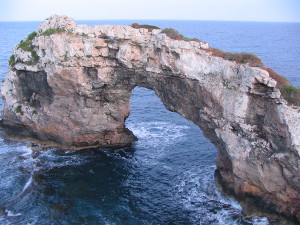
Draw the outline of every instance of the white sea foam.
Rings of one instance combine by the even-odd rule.
[[[5,212],[8,217],[17,217],[23,215],[20,213],[14,213],[11,211],[7,209],[6,208]]]
[[[32,183],[32,175],[25,185],[22,191],[22,193],[27,190]]]
[[[0,178],[1,180],[0,185],[0,189],[4,190],[8,190],[12,187],[20,188],[20,192],[22,190],[22,186],[18,186],[19,180],[24,178],[24,176],[28,176],[28,174],[32,174],[35,166],[34,164],[35,160],[31,156],[32,151],[25,146],[21,146],[20,143],[14,143],[12,148],[8,148],[11,146],[6,145],[6,147],[1,146],[0,156],[2,167],[0,171]],[[6,149],[3,151],[1,150]]]
[[[140,141],[145,147],[148,146],[153,148],[157,147],[161,147],[172,144],[172,143],[181,141],[184,136],[186,135],[186,131],[190,128],[188,126],[172,124],[173,123],[161,122],[140,122],[142,123],[132,124],[128,124],[127,127],[138,137]]]
[[[269,225],[269,222],[267,218],[265,217],[257,218],[259,217],[254,217],[252,220],[253,224],[256,225]]]
[[[171,167],[164,165],[161,167],[164,168],[166,170],[173,170]]]
[[[143,122],[139,123],[130,123],[126,126],[137,136],[139,140],[136,144],[139,149],[144,150],[139,152],[139,162],[148,164],[155,165],[159,164],[158,159],[163,158],[166,154],[167,148],[179,142],[183,141],[186,137],[190,128],[187,126],[182,125],[178,125],[166,122]]]
[[[77,154],[79,155],[73,155],[74,152],[68,151],[70,152],[65,152],[61,155],[55,153],[57,152],[53,150],[49,150],[47,151],[43,151],[38,158],[39,162],[42,164],[44,169],[61,168],[61,167],[70,166],[79,166],[87,162],[90,157],[89,155],[83,155]]]
[[[24,145],[21,149],[21,151],[25,151],[24,152],[21,156],[25,157],[31,155],[32,153],[32,149],[29,148],[25,146]]]
[[[175,194],[174,196],[180,200],[184,206],[184,207],[191,211],[197,212],[198,217],[196,215],[193,222],[200,224],[215,224],[219,225],[230,224],[241,224],[236,218],[242,219],[242,207],[235,201],[225,196],[218,192],[214,184],[214,178],[213,174],[216,166],[210,166],[206,167],[191,168],[190,170],[186,171],[178,178],[178,182],[174,188]],[[262,218],[253,218],[252,220],[248,220],[248,222],[259,225],[265,225],[269,224],[267,219],[264,217]]]

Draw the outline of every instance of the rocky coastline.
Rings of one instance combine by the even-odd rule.
[[[207,43],[191,39],[174,40],[160,29],[151,29],[140,27],[109,25],[94,26],[78,25],[69,17],[61,16],[52,16],[41,24],[36,32],[31,34],[15,47],[10,62],[10,70],[2,85],[1,92],[5,103],[2,115],[3,125],[15,129],[22,130],[21,134],[35,137],[44,141],[51,141],[67,148],[109,147],[129,145],[137,140],[133,133],[125,127],[125,121],[130,113],[130,98],[132,90],[137,86],[153,89],[167,109],[178,113],[200,127],[204,134],[218,149],[218,157],[216,161],[219,177],[224,185],[238,196],[250,195],[259,198],[268,205],[272,205],[275,211],[300,222],[300,107],[287,102],[277,84],[278,80],[270,75],[270,71],[246,62],[228,60],[221,57],[215,51],[211,51]]]

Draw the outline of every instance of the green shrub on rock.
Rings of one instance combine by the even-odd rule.
[[[16,63],[15,60],[15,56],[13,55],[11,55],[9,61],[9,66],[13,67]]]
[[[26,39],[27,40],[22,40],[19,44],[17,48],[19,48],[23,50],[31,53],[32,59],[31,63],[28,62],[30,61],[25,62],[25,64],[30,65],[36,64],[39,60],[39,57],[34,49],[35,46],[33,45],[32,41],[37,35],[37,33],[35,32],[30,33]]]
[[[41,35],[45,36],[49,36],[53,34],[59,33],[66,32],[66,30],[62,28],[50,28],[48,29],[41,34]]]
[[[255,55],[251,53],[234,53],[226,52],[216,48],[210,48],[209,51],[212,52],[212,55],[215,56],[223,58],[230,61],[234,61],[238,63],[243,64],[249,63],[250,66],[257,67],[262,67],[263,65],[263,64],[260,58]]]
[[[15,113],[18,113],[23,116],[24,114],[23,110],[22,112],[22,107],[23,106],[19,105],[17,106],[15,111],[17,112]]]
[[[276,72],[272,69],[270,68],[262,67],[262,69],[263,69],[269,73],[270,77],[277,81],[277,83],[276,87],[280,90],[283,97],[289,104],[294,104],[292,105],[300,106],[300,89],[297,88],[290,84],[287,79]]]
[[[32,32],[32,33],[28,35],[27,40],[32,41],[37,35],[37,33],[36,32]]]
[[[152,31],[154,29],[161,29],[159,27],[151,25],[146,25],[148,24],[141,25],[137,23],[133,23],[131,26],[134,28],[138,29],[139,28],[144,28],[149,30],[147,31]]]

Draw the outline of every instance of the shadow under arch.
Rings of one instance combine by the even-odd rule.
[[[134,87],[130,100],[130,114],[125,123],[127,128],[128,128],[138,137],[138,141],[132,146],[137,150],[135,146],[149,148],[162,148],[177,144],[179,149],[182,153],[190,148],[197,151],[208,152],[208,155],[213,155],[211,159],[211,165],[215,165],[213,161],[217,154],[215,147],[209,140],[204,137],[201,130],[198,126],[184,118],[179,114],[166,109],[166,108],[153,90],[141,87]],[[202,150],[201,146],[205,146],[206,150]]]
[[[147,136],[156,135],[155,132],[161,132],[161,134],[167,130],[165,121],[171,126],[175,127],[177,122],[182,125],[186,125],[191,127],[193,131],[191,134],[196,136],[201,139],[188,139],[199,147],[193,149],[195,152],[200,150],[204,154],[196,159],[195,165],[201,167],[203,162],[207,160],[204,164],[206,167],[215,166],[213,160],[218,157],[216,161],[219,169],[232,170],[231,160],[227,159],[227,153],[221,139],[217,137],[214,130],[218,124],[213,124],[213,119],[209,118],[209,122],[203,120],[204,116],[199,114],[200,108],[202,109],[208,106],[214,109],[214,115],[222,112],[221,106],[216,102],[216,98],[199,85],[195,84],[193,80],[183,80],[175,78],[176,82],[172,82],[172,80],[156,79],[153,85],[151,82],[137,86],[133,89],[130,101],[131,105],[130,114],[126,121],[126,127],[130,129],[134,134],[146,144],[139,144],[141,140],[135,143],[134,146],[140,145],[136,149],[140,147],[147,148],[148,152],[151,147],[165,148],[162,143],[158,144],[151,140],[150,142],[154,142],[155,146],[151,146],[147,140]],[[234,204],[238,213],[234,214],[242,221],[245,219],[240,217],[239,213],[243,212],[243,215],[251,216],[268,216],[275,225],[279,221],[290,222],[290,218],[285,217],[284,215],[275,213],[276,209],[271,205],[264,204],[264,200],[259,197],[251,195],[237,195],[231,187],[225,182],[224,182],[219,170],[215,169],[210,171],[210,175],[215,178],[209,184],[214,197],[212,199],[217,202],[226,200],[231,211]],[[182,145],[182,149],[179,152],[178,157],[188,149],[187,142],[174,138],[174,145]],[[239,201],[243,208],[242,208],[235,202],[220,194],[215,192],[221,191]],[[204,208],[208,203],[204,201],[199,201],[195,200],[193,204],[203,204]],[[197,170],[198,177],[202,175],[208,176],[204,171]],[[203,193],[195,191],[191,196],[195,198]],[[132,117],[143,122],[133,124]],[[210,146],[206,149],[201,149],[201,143]],[[205,190],[207,184],[196,184]],[[217,189],[215,183],[222,188],[217,190]],[[171,150],[176,152],[174,146]],[[190,176],[189,180],[196,178]],[[261,218],[263,222],[267,218]],[[215,151],[217,147],[219,154]],[[205,134],[209,139],[205,139]]]

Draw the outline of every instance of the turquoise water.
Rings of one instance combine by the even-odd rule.
[[[214,184],[214,161],[217,156],[216,148],[202,136],[200,129],[177,114],[167,111],[152,90],[136,87],[131,98],[131,114],[125,124],[140,140],[128,148],[87,150],[76,152],[51,149],[38,153],[27,147],[28,143],[15,142],[5,137],[0,129],[0,224],[221,224],[277,224],[265,218],[246,219],[239,204],[218,192]],[[300,24],[294,23],[211,22],[207,21],[140,21],[140,23],[154,24],[163,28],[174,27],[186,36],[199,38],[215,47],[234,52],[253,52],[263,59],[267,67],[271,67],[287,77],[295,85],[300,87],[300,45],[299,40]],[[8,70],[7,63],[13,46],[30,33],[35,30],[39,23],[24,23],[0,23],[0,75],[3,79]],[[87,24],[130,24],[136,21],[78,21]]]

